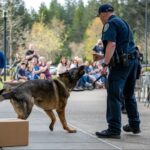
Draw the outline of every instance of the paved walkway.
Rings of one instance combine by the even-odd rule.
[[[41,109],[35,107],[29,119],[29,145],[25,147],[6,147],[2,150],[18,150],[39,149],[46,150],[44,149],[62,150],[60,149],[69,150],[86,150],[115,149],[150,149],[150,108],[146,108],[143,103],[139,103],[139,108],[141,117],[142,125],[141,123],[142,132],[140,135],[136,135],[128,134],[122,132],[122,137],[120,140],[116,139],[99,139],[94,135],[95,131],[99,130],[106,129],[105,110],[106,112],[106,94],[105,90],[92,90],[94,91],[72,92],[68,102],[67,108],[66,112],[69,125],[77,129],[78,132],[74,134],[69,134],[63,130],[59,121],[57,121],[55,128],[53,132],[49,131],[49,118],[45,115]],[[17,116],[8,100],[4,102],[0,103],[0,118],[13,118]],[[127,122],[126,115],[123,115],[122,119],[124,124]]]

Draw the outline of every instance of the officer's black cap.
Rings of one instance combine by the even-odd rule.
[[[113,6],[111,4],[105,3],[107,4],[103,4],[99,7],[97,16],[101,15],[100,14],[100,13],[107,12],[113,12],[114,10]]]

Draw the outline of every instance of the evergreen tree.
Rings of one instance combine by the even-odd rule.
[[[49,11],[46,6],[45,3],[41,3],[41,6],[40,6],[38,14],[39,14],[39,21],[45,24],[49,23],[49,19],[51,18],[49,18],[50,14],[49,16]]]
[[[64,7],[65,12],[64,21],[65,23],[68,27],[72,25],[74,13],[75,13],[76,7],[77,5],[76,0],[65,0],[65,7],[64,5],[65,9]]]
[[[50,20],[54,19],[52,18],[55,17],[60,20],[63,20],[64,16],[64,10],[63,6],[60,5],[57,0],[52,0],[50,4],[49,10]]]
[[[72,26],[70,29],[70,36],[69,36],[71,41],[77,42],[81,42],[83,39],[83,37],[86,25],[85,24],[85,20],[84,22],[85,18],[85,8],[82,0],[79,0],[77,7],[74,14]]]
[[[89,23],[91,23],[93,20],[94,19],[97,17],[98,9],[100,5],[100,3],[96,0],[89,0],[87,5],[85,9],[85,15],[86,13],[85,18],[85,22],[88,27]]]

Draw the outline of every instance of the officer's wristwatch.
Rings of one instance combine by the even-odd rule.
[[[108,67],[108,64],[104,63],[102,63],[102,67]]]

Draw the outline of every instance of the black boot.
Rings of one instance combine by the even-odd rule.
[[[100,132],[97,132],[95,133],[97,137],[102,138],[111,138],[120,139],[121,138],[120,134],[117,134],[110,131],[112,130],[108,129],[106,130],[104,130]]]
[[[141,132],[140,128],[138,127],[135,128],[134,126],[134,128],[132,127],[128,124],[124,126],[123,125],[123,130],[126,132],[131,132],[135,134],[137,134]]]

